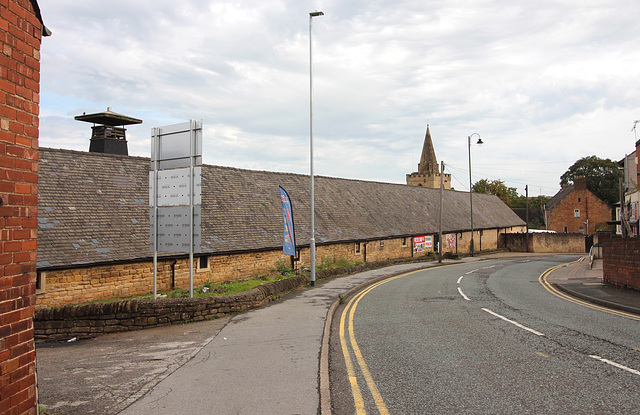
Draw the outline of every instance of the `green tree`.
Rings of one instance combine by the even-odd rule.
[[[530,209],[540,208],[540,206],[544,205],[550,200],[549,196],[540,195],[533,197],[529,197],[529,202],[528,204]],[[511,209],[519,208],[526,208],[527,204],[525,195],[518,195],[512,202]]]
[[[603,201],[612,206],[619,201],[619,180],[623,174],[622,170],[616,162],[609,159],[601,159],[594,155],[582,158],[575,162],[561,177],[560,185],[572,184],[575,178],[583,176],[586,180],[587,188]]]
[[[472,187],[472,191],[476,193],[482,193],[491,194],[496,196],[500,198],[507,206],[511,207],[512,203],[518,196],[516,188],[511,187],[507,187],[503,181],[499,180],[494,180],[490,181],[487,179],[481,179],[475,183]]]

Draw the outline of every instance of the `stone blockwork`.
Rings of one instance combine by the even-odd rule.
[[[585,253],[585,239],[584,235],[577,233],[572,234],[558,233],[520,233],[518,234],[506,234],[502,235],[503,242],[504,247],[513,252],[550,253]]]
[[[53,307],[71,304],[148,294],[153,291],[153,261],[148,261],[54,270],[41,273],[40,278],[45,280],[46,284],[38,295],[37,308]],[[199,286],[207,282],[221,282],[242,279],[262,274],[281,267],[290,265],[290,257],[282,255],[281,251],[272,250],[257,252],[210,256],[204,259],[194,258],[194,285]],[[356,252],[356,243],[345,243],[318,246],[316,254],[318,267],[328,266],[339,261],[360,262],[369,262],[412,257],[411,238],[385,239],[382,248],[379,241],[360,242],[360,251]],[[158,261],[157,286],[159,291],[175,288],[189,288],[189,259],[181,257]],[[303,267],[309,265],[309,248],[300,249],[301,263]]]
[[[43,27],[34,9],[37,5],[36,1],[20,0],[0,0],[0,127],[0,340],[0,414],[36,414],[36,397],[35,350],[33,338],[33,318],[36,295],[37,211],[38,193],[38,130],[40,63],[40,48]]]
[[[46,284],[42,292],[38,294],[37,308],[57,306],[147,294],[153,291],[153,261],[145,261],[48,271],[40,276],[46,280]],[[194,258],[194,285],[201,285],[207,282],[220,282],[240,279],[257,275],[278,267],[278,261],[283,263],[286,258],[276,251],[212,256],[207,258],[206,267],[201,267],[201,258]],[[175,287],[182,288],[189,288],[189,258],[177,257],[158,261],[157,286],[158,291],[167,290]]]
[[[603,259],[603,271],[604,281],[619,286],[640,290],[640,238],[614,238],[601,240]]]
[[[36,308],[54,307],[147,294],[153,292],[153,262],[148,260],[144,261],[53,270],[40,273],[40,278],[44,283],[38,293]],[[282,255],[280,249],[256,252],[215,255],[194,259],[194,286],[200,286],[207,282],[221,282],[242,279],[263,274],[290,264],[290,257]],[[413,253],[413,237],[404,237],[355,242],[330,244],[317,246],[316,258],[318,267],[323,268],[339,262],[366,263],[424,256],[437,250],[435,244],[427,252]],[[189,287],[189,260],[183,256],[158,260],[157,287],[159,291],[168,290],[174,287],[186,289]],[[475,236],[476,252],[497,250],[502,247],[501,233],[517,231],[518,227],[509,229],[477,231]],[[470,232],[443,235],[443,251],[457,254],[466,253],[469,247]],[[304,268],[309,264],[309,248],[301,248],[300,259],[296,266]],[[438,235],[431,235],[435,241]]]
[[[94,337],[100,334],[119,332],[193,321],[199,321],[217,318],[231,313],[245,311],[262,305],[282,295],[305,285],[307,281],[304,277],[294,277],[289,279],[278,281],[260,286],[244,293],[226,296],[210,297],[149,300],[136,299],[107,303],[98,303],[47,308],[37,310],[35,316],[35,339],[57,340],[61,339]]]

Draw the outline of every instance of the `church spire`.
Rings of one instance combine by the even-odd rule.
[[[451,189],[451,175],[440,171],[440,167],[436,157],[428,123],[424,141],[420,162],[418,165],[418,172],[414,172],[406,175],[407,185],[413,186],[433,188],[440,188],[441,182],[445,189]]]
[[[427,123],[427,128],[422,151],[420,162],[418,165],[418,174],[431,175],[438,172],[439,170],[434,148],[428,124]]]

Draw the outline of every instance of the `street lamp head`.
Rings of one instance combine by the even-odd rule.
[[[322,16],[325,14],[321,11],[314,11],[316,12],[311,12],[309,13],[310,17],[315,17]]]
[[[471,145],[471,137],[474,137],[472,136],[477,135],[478,137],[478,141],[476,143],[477,145],[481,145],[484,144],[479,134],[477,133],[472,133],[468,138],[469,145]]]

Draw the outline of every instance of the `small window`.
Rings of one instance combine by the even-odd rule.
[[[44,293],[45,292],[46,284],[46,272],[37,272],[36,277],[36,294]]]
[[[208,256],[200,256],[198,260],[198,265],[197,269],[200,271],[204,271],[209,269],[209,265]]]
[[[579,196],[578,198],[578,202],[581,202],[581,198]]]
[[[580,209],[575,209],[574,212],[574,217],[579,218],[580,216]]]
[[[356,244],[355,242],[355,252],[356,254],[360,253],[361,249],[361,245],[358,241]]]
[[[568,228],[566,227],[565,226],[563,232],[566,233],[568,233]]]

